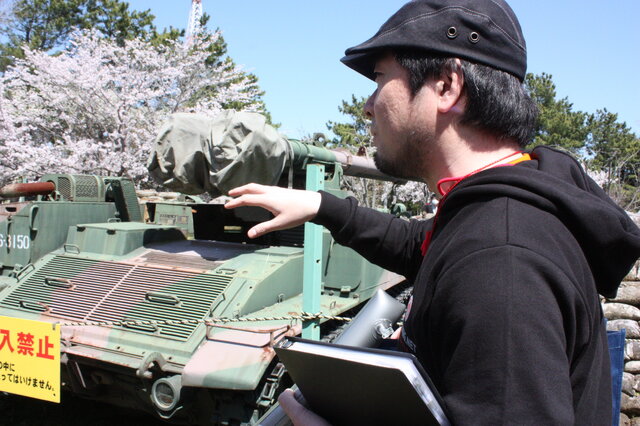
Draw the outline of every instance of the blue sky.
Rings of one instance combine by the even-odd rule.
[[[350,99],[351,95],[368,96],[374,89],[374,84],[338,62],[346,48],[368,39],[391,14],[404,4],[405,0],[326,0],[322,1],[280,0],[203,0],[203,10],[211,16],[210,27],[220,27],[227,42],[229,55],[247,70],[257,75],[262,89],[266,92],[265,101],[275,122],[281,123],[280,131],[291,137],[299,137],[317,132],[326,132],[325,123],[329,120],[345,121],[337,109],[343,99]],[[617,114],[640,136],[640,83],[637,77],[640,66],[640,33],[637,29],[640,6],[640,0],[509,0],[510,4],[520,20],[528,46],[528,71],[538,74],[544,72],[551,74],[560,97],[568,97],[576,110],[591,112],[604,108]],[[150,9],[156,17],[156,25],[160,28],[172,26],[186,29],[191,0],[129,0],[131,9],[142,10]]]

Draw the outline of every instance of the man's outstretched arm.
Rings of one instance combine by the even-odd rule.
[[[227,203],[225,208],[233,208],[243,206],[258,206],[266,209],[274,215],[273,219],[256,225],[248,231],[249,238],[255,238],[270,232],[294,227],[309,221],[325,226],[331,233],[336,242],[353,249],[369,261],[391,271],[404,275],[408,279],[413,279],[422,260],[421,248],[425,235],[425,231],[432,227],[429,221],[404,220],[391,215],[360,206],[354,198],[340,199],[328,193],[289,189],[255,184],[249,184],[232,190],[228,194],[237,198]]]

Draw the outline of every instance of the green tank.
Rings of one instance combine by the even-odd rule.
[[[40,182],[8,186],[0,190],[5,200],[0,206],[0,315],[61,324],[61,377],[62,389],[84,397],[122,406],[145,410],[167,421],[192,424],[252,424],[272,405],[289,380],[272,347],[285,336],[299,335],[303,327],[303,289],[305,233],[303,227],[269,234],[253,241],[245,236],[250,227],[271,217],[270,213],[258,208],[224,209],[222,204],[206,203],[195,197],[182,196],[178,201],[138,202],[133,182],[126,178],[54,174],[41,177]],[[315,320],[324,334],[341,321],[331,318],[350,314],[377,291],[402,285],[404,278],[370,264],[353,251],[334,243],[327,230],[321,232],[320,311],[325,316]],[[385,179],[368,160],[290,140],[288,156],[277,184],[304,189],[309,164],[322,164],[325,190],[344,197],[339,185],[343,174]]]

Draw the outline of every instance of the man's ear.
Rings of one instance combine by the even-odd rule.
[[[460,60],[456,58],[452,63],[448,64],[445,68],[440,79],[437,84],[438,106],[439,113],[449,113],[449,112],[462,114],[464,110],[464,98],[463,94],[464,84],[464,76]]]

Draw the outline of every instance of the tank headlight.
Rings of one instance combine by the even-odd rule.
[[[151,399],[155,406],[162,411],[172,411],[177,405],[180,399],[181,383],[181,376],[179,375],[170,377],[157,379],[154,383],[151,390]]]

